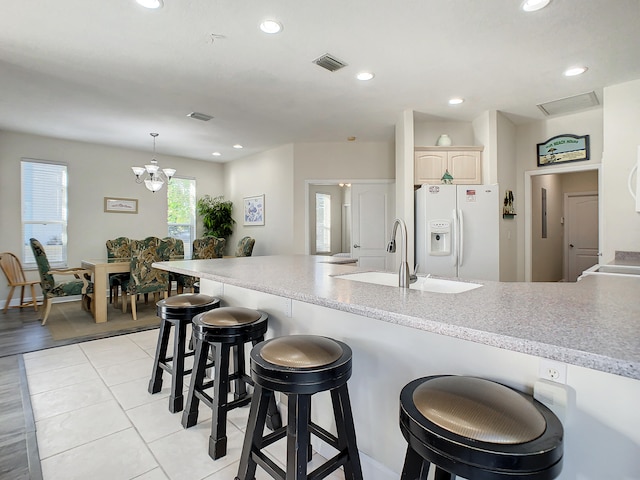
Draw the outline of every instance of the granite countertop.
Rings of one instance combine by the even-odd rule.
[[[563,362],[640,380],[640,279],[616,276],[589,276],[576,283],[538,283],[478,281],[483,287],[457,294],[441,294],[351,281],[335,276],[367,270],[353,266],[325,263],[327,257],[296,255],[283,255],[204,260],[161,262],[153,266],[175,272],[199,277],[356,314],[383,321]]]

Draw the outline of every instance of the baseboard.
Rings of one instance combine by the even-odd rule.
[[[359,455],[364,479],[371,480],[398,480],[400,474],[393,471],[388,467],[360,451]],[[334,448],[312,435],[311,438],[311,443],[314,450],[325,458],[332,458],[337,452]],[[287,405],[278,400],[278,408],[282,419],[287,419]],[[279,392],[275,395],[279,396]]]
[[[82,299],[82,295],[73,295],[75,296],[58,297],[53,299],[51,303],[60,303],[78,301]],[[12,298],[9,304],[9,307],[18,307],[20,301],[19,297],[15,298]],[[38,307],[41,308],[43,303],[43,296],[37,296],[36,300],[38,303]],[[6,299],[0,303],[0,310],[4,309],[6,303]],[[32,297],[25,297],[25,302],[30,302],[32,299]],[[32,305],[27,306],[23,308],[32,308]]]

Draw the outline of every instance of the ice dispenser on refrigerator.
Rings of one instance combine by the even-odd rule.
[[[451,254],[451,239],[452,235],[451,222],[450,220],[433,220],[428,222],[428,251],[430,255],[442,256]]]

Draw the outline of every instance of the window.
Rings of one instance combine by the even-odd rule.
[[[51,267],[65,267],[67,263],[67,219],[68,215],[67,194],[67,166],[63,164],[38,160],[22,159],[21,164],[22,199],[22,217],[23,249],[22,262],[26,268],[35,267],[35,260],[29,242],[30,238],[36,238],[44,246]]]
[[[191,258],[192,243],[195,238],[195,230],[196,190],[195,179],[177,177],[173,177],[167,186],[168,214],[168,236],[181,239],[184,241],[185,258]]]
[[[321,193],[316,193],[316,253],[330,253],[331,249],[331,197],[329,194]]]

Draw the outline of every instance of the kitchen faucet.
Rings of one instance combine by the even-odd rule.
[[[407,252],[407,231],[405,222],[400,219],[395,219],[392,230],[391,239],[387,246],[387,252],[392,253],[396,253],[396,239],[395,241],[398,226],[400,226],[401,234],[401,262],[399,270],[399,287],[404,288],[409,288],[410,283],[413,283],[417,281],[417,276],[414,274],[410,274],[408,265]]]

